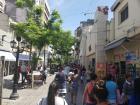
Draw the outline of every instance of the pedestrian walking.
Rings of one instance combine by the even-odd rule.
[[[135,105],[140,105],[140,73],[137,73],[136,80],[135,78],[134,85],[134,91],[135,101]],[[133,103],[133,105],[134,105],[134,104]]]
[[[103,80],[99,80],[96,84],[95,86],[96,90],[95,88],[95,93],[97,100],[97,105],[109,105],[108,101],[107,100],[108,93],[105,85],[105,81]]]
[[[56,82],[52,82],[49,88],[48,97],[48,102],[47,100],[48,105],[68,105],[65,99],[64,100],[64,96],[63,98],[59,93],[59,86]]]
[[[20,80],[20,76],[21,70],[21,64],[19,64],[18,69],[18,80]]]
[[[123,85],[123,93],[122,96],[123,94],[124,105],[129,105],[129,103],[131,99],[134,94],[134,86],[131,75],[128,73],[128,75],[127,73],[125,77],[126,79]]]
[[[71,103],[72,105],[76,105],[77,94],[78,90],[78,79],[79,81],[78,74],[78,69],[75,69],[74,72],[74,74],[72,74],[71,79],[71,85],[69,86],[71,86],[70,90],[71,96]]]
[[[47,73],[46,72],[46,66],[44,66],[42,65],[40,69],[40,72],[42,77],[42,81],[46,84]]]
[[[63,67],[60,67],[59,72],[56,74],[55,79],[56,82],[59,86],[59,93],[63,95],[65,95],[67,92],[67,88],[66,90],[67,86],[67,81],[65,73],[63,71]]]
[[[114,80],[113,82],[113,78],[111,74],[108,74],[106,78],[106,86],[108,93],[107,99],[110,105],[117,105],[117,93],[119,92],[117,84]]]
[[[37,105],[68,105],[64,97],[62,97],[59,93],[59,85],[54,81],[50,84],[48,92],[48,96],[41,99]]]
[[[21,68],[22,80],[22,84],[24,84],[26,79],[27,74],[26,67],[24,63],[22,63]]]
[[[31,70],[31,68],[29,64],[27,64],[26,67],[26,79],[29,85],[30,83],[31,85],[31,78],[29,74],[30,74]]]
[[[83,98],[83,104],[86,105],[96,105],[97,103],[96,97],[95,96],[94,89],[95,83],[96,83],[98,79],[97,80],[97,75],[94,73],[90,73],[90,79],[91,81],[87,83],[87,84],[84,91]]]

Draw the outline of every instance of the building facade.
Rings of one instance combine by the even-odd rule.
[[[50,14],[50,7],[47,0],[35,0],[35,4],[38,5],[42,6],[43,8],[43,13],[42,17],[44,22],[46,23],[48,21]]]
[[[15,1],[17,0],[0,0],[0,56],[5,56],[5,66],[4,75],[6,75],[13,74],[14,70],[15,63],[16,59],[16,49],[12,49],[10,45],[10,41],[14,40],[15,39],[14,34],[15,33],[11,30],[10,25],[10,23],[22,22],[26,22],[27,18],[27,12],[26,8],[17,8],[15,4]],[[25,61],[23,62],[28,62],[29,60],[29,53],[24,51],[23,53],[19,55],[19,59],[21,62]],[[48,9],[49,12],[49,7],[46,7],[45,11],[46,10]],[[47,21],[49,19],[47,18],[46,20],[46,18],[43,20]],[[46,15],[49,16],[50,12],[49,14]],[[45,8],[45,3],[44,6]]]
[[[136,12],[140,10],[140,1],[138,0],[116,0],[111,9],[112,9],[114,16],[111,22],[112,28],[110,34],[108,38],[109,42],[105,47],[107,58],[108,64],[113,65],[113,66],[111,67],[116,68],[111,70],[108,72],[112,72],[114,74],[124,75],[124,74],[129,72],[131,73],[134,78],[136,74],[136,73],[140,71],[140,47],[139,43],[140,39],[140,14]]]
[[[87,36],[89,33],[90,25],[91,27],[94,23],[94,20],[90,19],[86,20],[88,21],[82,21],[80,24],[80,31],[79,29],[80,33],[79,37],[80,35],[79,41],[80,39],[79,52],[80,50],[79,55],[80,63],[81,65],[86,67],[87,70],[88,66],[87,68],[88,64],[86,60],[86,51],[87,47],[86,49],[87,45]]]
[[[95,24],[96,36],[95,48],[96,58],[95,57],[96,61],[96,73],[99,74],[97,75],[101,77],[105,76],[106,72],[106,57],[104,47],[106,43],[107,31],[107,24],[108,26],[107,22],[108,24],[107,18],[108,20],[108,7],[106,6],[99,6],[96,11],[95,16],[95,22],[96,20]]]
[[[0,0],[0,12],[3,13],[4,13],[5,5],[5,0]]]
[[[43,10],[42,19],[42,21],[43,19],[42,24],[46,24],[48,22],[50,15],[50,7],[47,0],[35,0],[35,4],[38,6],[42,6]],[[41,50],[40,56],[42,60],[40,63],[43,65],[43,64],[47,66],[49,57],[49,52],[48,48],[49,50],[48,45],[46,45],[42,51]],[[39,53],[37,50],[36,51]],[[44,53],[45,53],[45,54],[44,55]],[[44,56],[45,56],[45,57],[44,58]]]
[[[97,8],[94,20],[92,19],[90,19],[86,21],[81,22],[81,24],[79,28],[76,29],[79,31],[80,41],[80,48],[79,46],[80,51],[79,55],[80,63],[81,65],[86,67],[87,70],[96,70],[97,73],[101,76],[105,75],[106,71],[106,59],[104,47],[106,43],[107,32],[107,28],[108,24],[107,25],[108,12],[108,8],[106,6],[102,6]]]

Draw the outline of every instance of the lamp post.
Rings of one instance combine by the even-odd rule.
[[[19,57],[19,53],[23,52],[26,45],[26,42],[25,41],[21,41],[21,37],[17,36],[16,38],[17,42],[17,44],[15,40],[11,41],[10,44],[11,48],[16,49],[17,49],[16,54],[16,60],[15,69],[13,81],[14,81],[13,84],[13,90],[10,96],[10,99],[17,99],[19,96],[17,92],[18,82],[18,76],[19,78],[18,72],[18,68],[19,62],[18,64]]]

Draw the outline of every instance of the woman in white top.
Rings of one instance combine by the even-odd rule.
[[[53,81],[50,85],[48,93],[47,101],[47,105],[68,105],[65,99],[61,96],[59,96],[59,94],[58,89],[59,89],[57,84],[55,84],[57,83]]]

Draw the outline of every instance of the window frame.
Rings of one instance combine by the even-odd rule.
[[[119,15],[119,22],[120,24],[127,20],[129,17],[129,9],[128,4],[129,3],[125,4],[123,8],[120,10]],[[122,17],[122,15],[123,15],[123,16]],[[123,19],[122,20],[122,18],[123,18]]]

